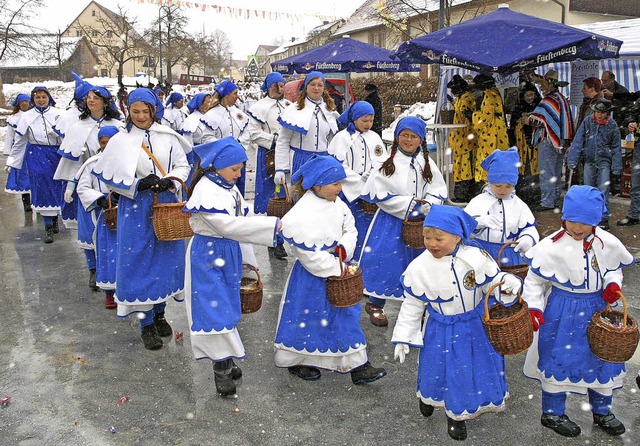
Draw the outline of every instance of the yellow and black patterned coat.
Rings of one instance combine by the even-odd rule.
[[[453,153],[453,182],[459,182],[474,179],[474,159],[477,146],[477,141],[473,131],[472,120],[471,118],[476,108],[475,98],[471,92],[468,91],[455,98],[454,107],[454,113],[453,124],[466,124],[467,128],[452,129],[449,134],[449,145]]]
[[[499,92],[496,88],[491,88],[484,91],[484,95],[480,109],[473,114],[473,128],[478,140],[478,147],[476,152],[475,167],[475,181],[487,181],[487,176],[486,171],[480,167],[480,163],[490,154],[497,149],[504,150],[509,148],[509,144],[506,125],[504,118],[502,99]]]

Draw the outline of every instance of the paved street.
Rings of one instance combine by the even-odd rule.
[[[446,422],[442,409],[426,420],[419,413],[415,390],[417,352],[412,350],[405,364],[394,363],[390,340],[399,305],[388,304],[389,328],[372,327],[363,311],[362,321],[373,365],[386,367],[388,376],[370,385],[353,386],[349,376],[325,372],[320,380],[306,383],[273,365],[273,346],[278,306],[285,279],[293,262],[268,258],[266,247],[255,248],[261,264],[265,300],[259,313],[245,316],[239,328],[247,351],[247,359],[239,364],[245,373],[236,399],[223,399],[216,394],[210,361],[194,361],[191,351],[184,304],[171,301],[166,312],[175,332],[184,333],[181,340],[165,338],[165,346],[157,351],[145,350],[139,337],[138,323],[134,318],[116,319],[115,312],[103,309],[104,295],[90,291],[84,256],[76,243],[74,231],[62,229],[52,245],[42,244],[43,224],[23,212],[19,197],[2,193],[0,197],[0,315],[0,397],[11,396],[10,405],[0,410],[0,437],[2,444],[26,446],[61,445],[425,445],[457,444],[446,434]],[[536,382],[526,379],[521,372],[524,354],[507,358],[507,380],[511,390],[505,413],[485,415],[468,423],[468,445],[576,445],[593,444],[640,445],[640,393],[634,381],[640,362],[640,353],[629,362],[625,387],[614,395],[614,412],[626,424],[627,434],[614,439],[593,425],[585,396],[569,396],[567,414],[583,428],[581,436],[567,440],[540,425],[540,388]],[[626,269],[624,289],[634,317],[640,317],[640,279],[638,266]],[[636,256],[640,253],[639,227],[620,229],[614,226],[613,233],[621,237]],[[546,234],[559,224],[558,215],[540,214],[540,231]],[[614,199],[614,220],[624,217],[629,200]],[[0,173],[0,181],[4,186],[6,173]]]

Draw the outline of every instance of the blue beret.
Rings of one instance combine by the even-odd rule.
[[[229,136],[218,140],[203,144],[198,145],[193,148],[200,160],[200,168],[205,169],[212,167],[217,170],[237,164],[242,163],[248,160],[245,149],[237,141],[234,137]]]
[[[317,156],[304,163],[292,176],[292,183],[297,183],[302,177],[302,188],[309,189],[313,186],[322,186],[332,184],[340,181],[346,179],[346,173],[342,165],[334,158],[330,156]]]
[[[284,77],[280,73],[276,72],[272,72],[267,75],[261,87],[261,90],[266,93],[270,88],[273,84],[280,83],[280,82],[284,83],[285,81]]]
[[[215,88],[215,91],[219,94],[220,98],[224,98],[225,97],[234,91],[237,90],[237,86],[233,82],[226,80],[222,82]]]
[[[23,93],[19,93],[13,101],[11,105],[14,107],[19,103],[23,101],[26,101],[31,102],[31,98],[27,95]]]
[[[316,71],[312,71],[306,75],[304,81],[301,85],[299,89],[299,91],[303,91],[311,81],[312,80],[316,78],[320,78],[323,82],[324,83],[326,83],[326,80],[324,76],[321,72]]]
[[[163,116],[164,112],[164,108],[162,103],[154,92],[147,88],[138,88],[129,93],[127,105],[129,108],[133,103],[138,102],[143,102],[148,104],[156,108],[155,118],[159,119]]]
[[[197,109],[202,106],[203,103],[206,96],[212,96],[208,93],[198,93],[187,103],[187,107],[190,113],[192,113]]]
[[[603,213],[607,210],[604,197],[601,191],[594,187],[585,185],[573,185],[567,192],[564,199],[562,211],[562,219],[568,221],[580,223],[592,226],[597,226],[602,219]]]
[[[409,130],[411,131],[420,137],[423,142],[426,137],[426,123],[421,119],[414,116],[408,116],[401,119],[397,124],[394,133],[394,139],[398,140],[398,136],[402,130]]]
[[[177,92],[172,92],[165,103],[166,105],[170,105],[170,104],[174,105],[179,101],[184,99],[183,95]]]
[[[506,150],[497,149],[484,159],[481,163],[481,167],[488,172],[488,181],[492,184],[510,184],[516,186],[518,179],[520,160],[517,147],[512,147]]]
[[[477,221],[472,217],[460,208],[455,206],[441,205],[433,204],[424,221],[424,227],[431,227],[439,229],[443,231],[460,237],[466,240],[471,236],[477,225]]]
[[[98,135],[98,139],[99,139],[106,136],[110,138],[120,131],[119,130],[118,128],[114,126],[109,125],[103,127],[99,129]]]

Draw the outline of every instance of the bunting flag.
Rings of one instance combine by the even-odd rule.
[[[226,15],[232,18],[250,20],[248,19],[272,20],[301,20],[303,17],[310,16],[323,20],[333,21],[337,19],[336,17],[317,14],[299,13],[293,13],[281,11],[274,11],[255,9],[239,8],[208,3],[204,3],[200,1],[166,0],[129,0],[135,1],[139,4],[151,4],[159,6],[177,6],[192,9],[199,9],[204,12],[208,12]]]

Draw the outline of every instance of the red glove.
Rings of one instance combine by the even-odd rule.
[[[347,254],[345,248],[339,245],[337,247],[336,245],[335,251],[336,255],[340,258],[340,260],[344,262],[346,260]]]
[[[539,330],[540,326],[545,323],[544,322],[544,318],[543,313],[538,310],[532,309],[529,310],[529,311],[533,326],[533,328],[534,332]]]
[[[614,304],[620,297],[618,293],[621,290],[618,284],[612,282],[605,288],[602,295],[602,299],[606,301],[606,302],[610,304]]]

